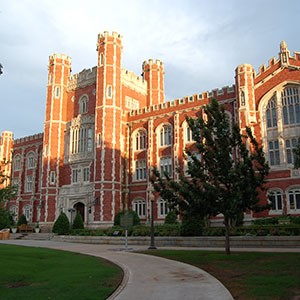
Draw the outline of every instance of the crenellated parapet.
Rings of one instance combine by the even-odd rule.
[[[17,139],[14,140],[14,145],[22,144],[22,143],[35,141],[36,140],[42,140],[43,138],[44,133],[43,135],[43,133],[40,133],[32,135]]]
[[[68,90],[73,90],[77,88],[83,88],[87,86],[89,86],[95,83],[96,83],[97,71],[97,67],[94,67],[90,69],[85,69],[78,73],[73,75],[69,78],[68,86]]]
[[[55,54],[49,56],[49,66],[51,66],[53,64],[58,63],[62,63],[66,64],[71,65],[71,57],[64,54],[59,54],[55,53]]]
[[[230,86],[226,86],[220,89],[216,89],[212,91],[206,91],[201,93],[183,97],[172,100],[158,104],[130,111],[127,116],[133,116],[142,115],[147,113],[158,112],[163,113],[162,110],[167,110],[171,108],[175,110],[178,110],[195,106],[200,106],[204,105],[208,103],[209,99],[214,98],[219,98],[224,95],[230,100],[234,99],[235,93],[235,85]]]
[[[122,85],[123,85],[135,90],[140,93],[145,95],[147,92],[147,83],[145,79],[141,76],[137,76],[134,72],[126,70],[127,69],[122,69],[121,72],[121,77]]]

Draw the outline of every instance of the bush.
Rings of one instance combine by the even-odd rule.
[[[126,211],[130,216],[131,214],[133,217],[133,226],[140,225],[140,219],[137,213],[136,212],[131,210],[129,211],[127,211],[123,210],[119,212],[115,217],[114,222],[114,226],[120,226],[120,224],[121,216],[125,215]]]
[[[182,220],[181,229],[181,235],[184,236],[201,236],[203,231],[204,224],[204,220],[198,217],[194,216],[186,216],[184,215]]]
[[[145,225],[136,225],[138,226],[134,226],[132,230],[132,236],[150,236],[150,227]]]
[[[18,220],[17,225],[18,226],[22,225],[23,224],[27,224],[28,223],[26,218],[24,214],[22,214]]]
[[[75,217],[72,225],[72,229],[84,229],[84,226],[82,217],[80,213],[77,213]]]
[[[176,215],[175,211],[170,211],[167,215],[165,219],[164,224],[174,224],[178,223],[177,217],[177,213]]]
[[[0,208],[0,229],[12,227],[10,226],[14,225],[14,222],[12,214],[8,211]]]
[[[61,213],[55,222],[52,230],[53,232],[59,234],[57,235],[62,235],[69,234],[70,230],[70,224],[68,219],[65,213],[61,212]]]
[[[174,224],[170,224],[156,225],[155,228],[155,235],[160,236],[180,236],[181,234],[181,225],[178,223]]]

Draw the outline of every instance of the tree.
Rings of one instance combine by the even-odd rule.
[[[258,196],[259,191],[264,189],[265,177],[268,173],[269,167],[265,160],[264,152],[254,137],[250,128],[246,128],[243,135],[237,124],[232,124],[225,110],[224,106],[220,106],[217,100],[213,99],[204,109],[207,121],[202,117],[195,119],[187,117],[186,119],[191,130],[196,144],[196,153],[186,149],[186,153],[188,161],[188,168],[187,173],[191,176],[185,176],[184,172],[179,169],[179,181],[174,181],[166,174],[161,174],[154,168],[154,176],[153,181],[155,190],[159,192],[162,198],[168,201],[170,205],[174,207],[178,206],[184,218],[199,218],[203,219],[223,213],[225,229],[225,245],[226,253],[230,255],[230,229],[232,221],[238,219],[245,210],[261,211],[270,207],[268,203],[260,205]]]
[[[84,229],[84,225],[83,220],[81,214],[77,212],[74,220],[72,225],[72,229]]]
[[[293,149],[294,155],[294,168],[296,169],[300,168],[300,139],[298,139],[298,145],[297,143],[296,148]]]
[[[52,229],[53,232],[59,234],[57,235],[62,235],[69,234],[70,230],[70,223],[65,213],[61,212],[59,216],[55,222]]]
[[[10,183],[10,178],[4,171],[9,162],[5,160],[0,163],[0,229],[4,228],[5,227],[10,227],[14,222],[12,214],[9,212],[6,205],[9,200],[15,196],[17,190],[16,187],[11,184]]]

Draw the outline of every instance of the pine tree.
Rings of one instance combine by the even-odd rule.
[[[153,181],[155,190],[159,192],[162,198],[168,201],[171,207],[178,206],[185,219],[200,219],[204,220],[208,217],[223,214],[224,218],[226,241],[225,247],[226,253],[230,255],[230,227],[232,222],[236,220],[247,210],[259,211],[269,208],[269,203],[261,204],[258,197],[259,190],[264,190],[265,177],[268,173],[269,167],[265,160],[264,153],[254,137],[250,128],[246,128],[245,133],[242,135],[237,124],[232,125],[225,111],[224,106],[220,106],[217,100],[213,99],[204,109],[207,119],[206,121],[201,117],[195,119],[187,117],[187,122],[193,133],[193,137],[196,142],[197,153],[193,153],[187,149],[186,153],[188,158],[188,177],[179,169],[180,178],[177,182],[173,180],[166,174],[161,174],[155,168]]]

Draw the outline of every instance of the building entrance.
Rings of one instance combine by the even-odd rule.
[[[85,221],[85,205],[83,203],[79,202],[75,204],[74,207],[76,211],[77,214],[78,212],[81,216],[84,223]]]

